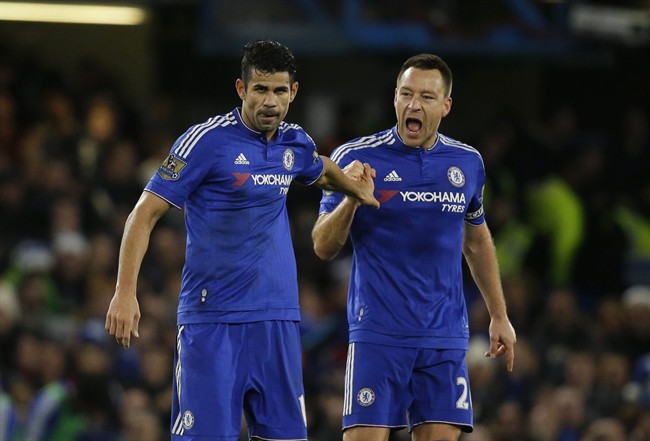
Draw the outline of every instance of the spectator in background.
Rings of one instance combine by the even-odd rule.
[[[580,441],[629,441],[626,435],[625,428],[621,421],[613,418],[602,418],[591,423],[587,428],[584,435],[580,439]]]
[[[9,264],[9,255],[22,239],[27,236],[32,229],[29,224],[27,210],[28,203],[26,199],[26,189],[24,184],[22,175],[19,171],[8,168],[3,168],[0,164],[0,204],[3,208],[2,216],[0,216],[0,268],[5,269]]]
[[[18,120],[18,110],[15,96],[11,92],[0,85],[0,143],[3,147],[0,151],[0,166],[3,170],[7,170],[18,163],[19,157],[19,147],[22,135]]]
[[[536,347],[541,348],[540,354],[542,365],[547,377],[556,380],[561,377],[567,358],[572,351],[593,349],[591,325],[587,318],[579,308],[575,293],[567,289],[557,289],[547,295],[545,307],[532,333],[532,339]]]
[[[622,302],[624,310],[624,339],[625,345],[617,350],[622,351],[632,363],[636,362],[640,357],[650,352],[650,285],[634,285],[625,290],[622,296]]]
[[[645,441],[650,439],[650,411],[647,405],[641,414],[636,425],[632,428],[630,436],[629,441]]]
[[[505,401],[497,407],[492,431],[497,441],[532,441],[527,434],[526,415],[521,402],[517,401]]]
[[[549,404],[552,408],[557,426],[557,441],[579,441],[582,432],[586,425],[585,402],[585,398],[580,390],[567,386],[562,386],[553,392],[551,400]]]
[[[542,263],[546,268],[546,275],[545,279],[549,280],[550,287],[564,287],[568,285],[574,268],[576,255],[585,235],[585,212],[584,203],[580,198],[577,187],[581,185],[585,179],[585,173],[582,169],[582,157],[579,152],[571,150],[560,156],[561,166],[559,173],[549,176],[532,189],[529,198],[529,222],[533,226],[535,235],[539,238],[538,243],[545,247],[543,251],[546,257]]]
[[[623,409],[624,400],[623,389],[629,381],[629,376],[630,368],[628,360],[622,354],[607,352],[599,356],[597,363],[598,366],[594,392],[590,396],[591,400],[585,400],[587,407],[594,410],[594,415],[598,417],[608,417],[623,416],[619,414]]]

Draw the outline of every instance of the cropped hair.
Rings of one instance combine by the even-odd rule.
[[[438,56],[430,54],[420,54],[411,57],[404,62],[399,72],[397,79],[398,83],[406,70],[412,67],[423,70],[439,70],[445,84],[445,90],[447,98],[451,93],[453,78],[451,70],[445,61]]]
[[[290,83],[295,82],[296,72],[296,64],[294,56],[287,47],[278,42],[267,40],[259,40],[246,44],[243,49],[243,56],[241,62],[241,78],[246,86],[252,76],[253,70],[258,73],[271,74],[278,72],[288,72],[290,77]]]

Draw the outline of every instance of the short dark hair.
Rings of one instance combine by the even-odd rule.
[[[420,54],[411,57],[404,62],[398,75],[397,82],[399,81],[406,70],[412,67],[423,70],[439,70],[445,83],[446,95],[450,97],[453,79],[451,70],[445,61],[438,56],[430,54]]]
[[[246,44],[243,49],[243,55],[241,63],[241,77],[246,86],[251,77],[253,69],[257,72],[272,74],[278,72],[288,72],[290,77],[290,83],[295,82],[296,72],[296,64],[294,56],[287,47],[278,42],[267,40],[259,40]]]

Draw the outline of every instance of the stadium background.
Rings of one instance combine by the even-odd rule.
[[[155,229],[140,279],[141,336],[128,351],[119,348],[103,330],[104,315],[114,287],[118,248],[124,221],[145,184],[176,138],[190,125],[240,105],[234,91],[242,44],[255,38],[276,38],[294,50],[299,66],[300,90],[286,120],[300,124],[314,137],[324,155],[345,140],[393,125],[392,95],[400,62],[418,52],[433,52],[446,59],[454,72],[453,111],[442,123],[441,132],[477,147],[487,166],[486,213],[496,241],[511,318],[519,335],[515,373],[506,376],[504,366],[483,359],[489,317],[470,279],[465,283],[473,337],[469,357],[476,430],[463,441],[638,441],[650,439],[650,5],[647,1],[419,0],[389,1],[323,0],[153,1],[129,2],[146,10],[146,21],[134,26],[47,23],[7,20],[9,2],[0,2],[0,410],[0,440],[12,414],[17,422],[13,440],[99,440],[142,441],[168,439],[175,310],[184,246],[182,212],[170,212]],[[310,440],[339,440],[346,343],[345,302],[349,249],[332,263],[319,262],[312,252],[310,235],[320,196],[319,191],[294,184],[288,201],[300,276],[305,375]],[[391,440],[409,439],[401,431]]]

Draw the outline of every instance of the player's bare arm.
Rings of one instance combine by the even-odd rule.
[[[106,330],[115,337],[117,342],[126,348],[130,346],[131,335],[139,337],[138,330],[139,320],[141,315],[136,295],[137,280],[143,258],[147,250],[151,233],[158,220],[169,210],[170,206],[167,202],[152,193],[145,191],[127,219],[120,249],[117,283],[114,295],[110,303],[106,318],[105,325]]]
[[[323,260],[331,260],[336,256],[346,243],[355,213],[360,204],[357,200],[346,196],[333,212],[329,213],[322,213],[317,220],[312,231],[312,238],[316,255]],[[361,161],[356,160],[346,166],[343,170],[344,174],[350,179],[355,180],[360,180],[364,172],[365,168]]]
[[[324,171],[321,176],[316,182],[317,186],[323,189],[339,192],[358,200],[362,205],[369,205],[377,208],[381,205],[374,196],[374,183],[375,171],[367,164],[363,164],[364,170],[363,174],[356,180],[348,178],[340,168],[332,161],[328,157],[321,156],[324,166]]]
[[[492,358],[502,355],[506,355],[506,365],[509,372],[514,368],[514,346],[516,342],[516,334],[508,318],[505,300],[502,289],[494,245],[491,234],[486,224],[477,226],[466,224],[463,242],[463,252],[473,277],[486,303],[491,319],[489,330],[490,340],[490,348],[486,355]]]
[[[359,203],[350,198],[344,198],[332,213],[322,213],[317,220],[312,231],[312,238],[316,255],[323,260],[333,260],[346,243],[354,216]]]

